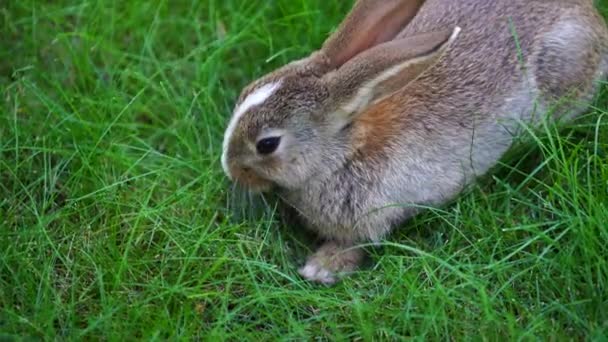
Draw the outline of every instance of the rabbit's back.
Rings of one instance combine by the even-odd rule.
[[[465,116],[472,111],[510,117],[517,114],[517,119],[529,119],[529,96],[540,100],[560,98],[575,91],[575,95],[587,99],[595,93],[595,80],[605,77],[608,57],[608,32],[605,24],[590,0],[428,0],[410,24],[400,33],[399,37],[412,36],[421,33],[458,26],[462,27],[462,33],[451,50],[440,63],[408,90],[429,94],[448,102],[453,101],[454,107],[462,109]],[[521,93],[526,93],[525,98],[519,99]],[[454,117],[454,110],[449,116]],[[500,110],[503,106],[506,112]],[[441,114],[441,110],[435,112]]]

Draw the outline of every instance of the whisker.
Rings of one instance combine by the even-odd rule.
[[[270,205],[266,198],[265,194],[261,193],[260,196],[264,206],[264,210],[265,216],[267,216],[272,219],[274,218],[274,216],[276,209],[277,205],[275,203],[274,207]]]
[[[240,222],[244,220],[248,219],[247,208],[248,204],[246,202],[247,200],[245,191],[237,184],[233,183],[231,187],[230,205],[229,207],[232,218],[234,222]]]
[[[264,194],[260,194],[262,195],[260,196],[263,202],[266,207],[269,207],[269,203],[268,203]]]
[[[253,194],[252,191],[248,190],[247,189],[246,195],[247,193],[247,200],[248,218],[251,219],[256,219],[257,217],[255,207],[255,202],[253,198]]]

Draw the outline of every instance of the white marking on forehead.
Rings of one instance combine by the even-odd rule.
[[[246,97],[235,111],[234,117],[239,117],[241,116],[252,107],[261,104],[265,101],[278,89],[282,82],[280,79],[279,81],[272,83],[267,84],[257,89],[251,93]]]
[[[248,110],[263,103],[278,90],[283,80],[279,80],[279,81],[263,85],[248,95],[236,109],[229,123],[224,135],[222,159],[222,165],[226,174],[229,175],[226,155],[229,143],[240,119]]]

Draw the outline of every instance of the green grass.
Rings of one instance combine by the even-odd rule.
[[[378,248],[370,248],[371,266],[330,289],[302,281],[295,273],[311,245],[299,226],[286,227],[275,214],[242,221],[230,216],[230,185],[221,172],[219,159],[223,129],[240,88],[261,74],[315,49],[348,9],[351,2],[308,0],[244,1],[233,0],[151,1],[84,0],[44,2],[25,0],[0,4],[0,254],[0,339],[19,337],[53,339],[173,339],[178,338],[271,339],[330,338],[353,339],[391,339],[401,336],[427,339],[472,337],[525,339],[608,338],[608,87],[589,110],[589,115],[559,131],[550,126],[534,134],[493,173],[451,205],[415,218]],[[598,4],[608,15],[608,2]]]

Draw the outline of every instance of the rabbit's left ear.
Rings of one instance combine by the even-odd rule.
[[[436,62],[451,42],[455,40],[460,31],[458,27],[451,31],[428,33],[384,43],[361,53],[338,69],[325,75],[323,79],[329,91],[332,102],[330,106],[333,112],[339,116],[334,119],[349,121],[364,110],[371,104],[384,97],[389,95],[402,88],[415,79]]]

